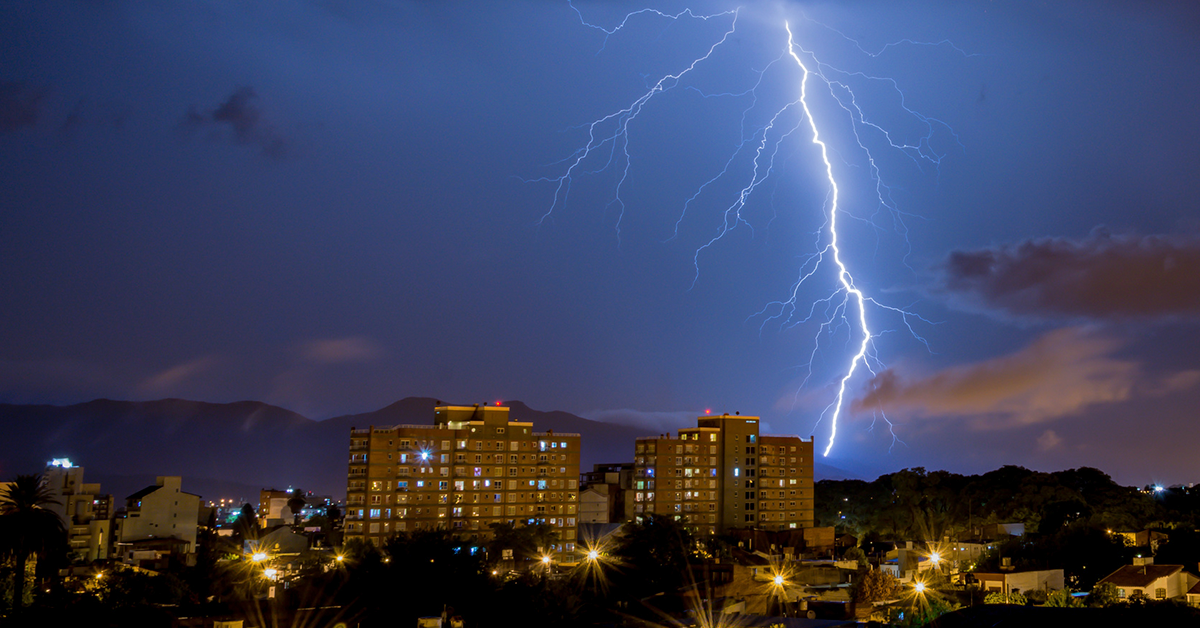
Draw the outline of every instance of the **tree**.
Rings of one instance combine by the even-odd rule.
[[[680,522],[671,517],[660,515],[649,515],[637,522],[625,524],[614,553],[624,568],[613,575],[614,589],[626,596],[638,599],[660,592],[674,591],[690,580],[690,569],[689,560],[695,552],[695,544],[692,536]]]
[[[29,557],[33,555],[44,557],[51,551],[66,544],[67,532],[59,516],[46,506],[58,504],[40,474],[20,475],[0,494],[0,551],[6,557],[13,559],[15,564],[13,595],[13,609],[20,609],[24,604],[24,593],[26,582],[26,568]]]
[[[287,506],[292,513],[294,518],[293,525],[298,527],[300,522],[301,510],[308,504],[304,498],[304,492],[298,488],[291,491],[291,496],[287,502]]]
[[[853,560],[857,562],[860,567],[865,567],[868,563],[868,558],[865,552],[861,548],[854,546],[846,549],[842,556],[843,560]]]
[[[1062,590],[1052,591],[1047,597],[1045,606],[1050,607],[1083,607],[1083,601],[1073,596],[1071,590],[1067,589],[1060,589]]]
[[[1112,583],[1099,583],[1090,592],[1086,599],[1087,605],[1093,607],[1105,607],[1115,605],[1119,600],[1116,588]]]
[[[992,592],[987,594],[984,599],[984,604],[1004,604],[1019,605],[1023,606],[1027,604],[1027,600],[1025,596],[1018,591],[1013,591],[1008,593],[1000,592]]]
[[[257,514],[252,505],[245,503],[242,508],[235,522],[234,529],[241,537],[243,541],[257,539],[259,530]]]
[[[878,602],[893,600],[899,598],[901,593],[901,584],[892,574],[879,570],[869,570],[858,581],[855,592],[855,601],[861,605],[868,605]]]

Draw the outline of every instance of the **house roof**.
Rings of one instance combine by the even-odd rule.
[[[134,493],[126,498],[128,500],[133,500],[140,499],[151,493],[152,493],[164,487],[160,485],[150,485],[143,489]]]
[[[1110,583],[1118,587],[1147,587],[1157,580],[1174,575],[1184,568],[1180,565],[1126,565],[1101,580],[1100,583]]]
[[[1186,593],[1190,595],[1195,595],[1200,594],[1200,580],[1196,584],[1191,587]]]

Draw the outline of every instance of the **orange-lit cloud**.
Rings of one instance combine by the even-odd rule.
[[[1046,238],[975,250],[953,251],[937,269],[940,274],[938,290],[960,306],[1005,314],[1017,318],[1042,319],[1056,318],[1105,320],[1168,318],[1200,315],[1200,236],[1152,236],[1112,235],[1100,228],[1084,239]]]
[[[206,373],[218,364],[218,359],[214,356],[204,356],[168,368],[156,373],[145,379],[137,386],[137,391],[143,394],[158,395],[165,395],[180,394],[181,387],[193,383],[196,378]]]
[[[313,340],[303,343],[300,348],[301,355],[310,362],[325,364],[364,362],[379,358],[383,353],[382,349],[369,339],[362,336]]]
[[[965,417],[978,429],[992,429],[1034,424],[1078,413],[1090,406],[1125,401],[1136,397],[1157,396],[1195,386],[1200,380],[1200,374],[1189,371],[1149,379],[1139,363],[1113,356],[1125,343],[1115,338],[1084,328],[1064,328],[1047,333],[1016,352],[981,362],[954,366],[926,376],[906,378],[891,369],[882,372],[868,383],[866,396],[854,403],[855,411],[882,410],[890,415],[920,418]],[[1046,440],[1058,444],[1053,437]]]

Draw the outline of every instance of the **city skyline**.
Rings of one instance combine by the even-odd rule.
[[[1013,463],[1044,471],[1091,465],[1133,484],[1194,482],[1188,447],[1199,435],[1200,361],[1191,350],[1200,339],[1199,127],[1190,112],[1200,71],[1189,63],[1200,18],[1194,6],[1058,5],[746,5],[728,45],[647,109],[629,136],[632,164],[619,216],[609,175],[584,176],[549,218],[556,164],[578,148],[583,125],[629,103],[659,77],[704,54],[730,22],[640,14],[606,37],[628,12],[648,5],[667,14],[715,14],[735,8],[718,3],[475,3],[453,6],[314,3],[286,13],[218,4],[151,6],[115,3],[6,6],[0,33],[0,179],[4,186],[0,298],[0,402],[69,404],[95,399],[259,400],[317,419],[370,411],[410,395],[462,402],[519,399],[535,407],[673,433],[707,411],[761,415],[765,432],[814,436],[823,448],[844,330],[821,341],[812,377],[805,378],[819,328],[764,324],[755,314],[784,296],[822,227],[823,174],[805,140],[789,143],[767,194],[745,208],[750,224],[694,256],[721,225],[720,204],[696,204],[678,228],[683,203],[736,149],[746,96],[716,96],[752,86],[755,74],[786,48],[788,19],[801,43],[827,63],[894,78],[909,106],[954,130],[935,169],[884,163],[907,227],[861,227],[851,259],[857,281],[884,302],[917,313],[918,342],[896,320],[880,320],[878,376],[853,379],[837,445],[822,462],[866,476],[917,466],[972,474]],[[841,130],[829,134],[839,172],[863,169]],[[898,444],[874,418],[881,408],[894,421]],[[799,87],[774,75],[769,98]],[[863,201],[863,188],[847,187],[847,202]]]

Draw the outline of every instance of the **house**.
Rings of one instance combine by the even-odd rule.
[[[1013,593],[1026,593],[1037,590],[1047,592],[1060,590],[1064,589],[1064,569],[1050,569],[1046,570],[1016,571],[996,573],[975,572],[966,575],[968,582],[976,582],[984,592]]]
[[[1186,599],[1188,606],[1196,607],[1200,607],[1200,582],[1196,582],[1186,593]]]
[[[1100,584],[1108,583],[1115,586],[1118,598],[1125,599],[1136,597],[1143,597],[1154,600],[1183,599],[1200,580],[1195,576],[1185,571],[1182,565],[1155,565],[1152,558],[1137,559],[1134,565],[1124,566],[1099,581]]]

